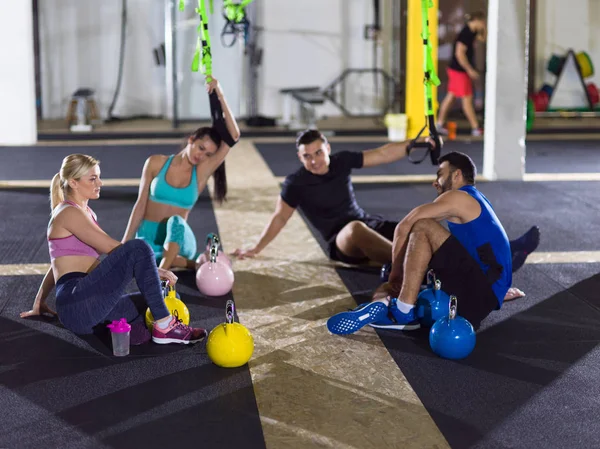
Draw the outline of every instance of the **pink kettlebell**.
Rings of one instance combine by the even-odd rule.
[[[217,247],[220,246],[220,242],[219,238],[216,234],[208,233],[206,240],[206,251],[199,255],[196,262],[199,267],[210,260],[210,249],[213,242],[217,244]],[[232,267],[232,262],[228,257],[223,251],[219,249],[217,256],[217,261],[227,264],[230,267]]]
[[[226,263],[218,260],[218,243],[213,239],[210,249],[210,256],[209,260],[201,265],[196,274],[196,283],[200,292],[206,296],[222,296],[230,292],[233,286],[234,280],[234,274],[232,268]]]

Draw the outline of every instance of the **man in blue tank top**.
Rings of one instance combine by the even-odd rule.
[[[353,333],[367,324],[379,328],[410,330],[420,328],[415,312],[415,306],[422,282],[428,270],[433,270],[442,284],[443,291],[450,295],[455,295],[458,300],[458,313],[478,328],[482,320],[494,310],[499,309],[512,282],[512,261],[510,244],[505,231],[488,200],[475,186],[476,168],[470,157],[460,152],[452,152],[440,157],[435,186],[439,196],[432,202],[413,209],[396,227],[393,242],[393,259],[389,279],[375,291],[372,302],[360,306],[353,311],[339,313],[329,319],[327,324],[330,331],[337,334]],[[441,221],[447,221],[448,230],[442,226]]]

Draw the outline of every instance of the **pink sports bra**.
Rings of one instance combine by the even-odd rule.
[[[48,244],[50,257],[51,261],[59,257],[66,256],[89,256],[97,258],[99,257],[99,253],[92,247],[81,241],[74,235],[61,238],[48,238]],[[95,214],[89,207],[87,208],[95,223],[97,223]],[[70,201],[66,201],[62,204],[68,204],[74,207],[79,207],[77,204]]]

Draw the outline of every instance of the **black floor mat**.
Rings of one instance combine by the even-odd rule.
[[[599,408],[597,399],[600,389],[597,379],[600,374],[600,308],[584,298],[585,292],[595,292],[600,284],[600,274],[582,280],[569,287],[559,284],[537,267],[528,265],[515,275],[515,283],[527,293],[527,297],[508,303],[486,319],[477,335],[477,346],[469,358],[459,361],[445,360],[435,356],[429,347],[427,328],[412,332],[378,331],[386,347],[450,444],[452,448],[537,448],[594,447],[600,433],[600,426],[596,418]],[[339,268],[338,272],[358,304],[369,299],[368,291],[378,285],[378,274],[375,270],[355,268]]]
[[[0,409],[0,447],[38,448],[43,447],[79,448],[86,447],[130,448],[174,445],[216,447],[225,444],[237,447],[265,448],[265,444],[248,366],[227,370],[216,366],[208,359],[204,342],[194,346],[148,344],[132,348],[129,356],[122,358],[113,357],[108,331],[80,338],[63,328],[58,320],[43,318],[21,320],[19,312],[30,309],[42,276],[0,276],[0,383],[2,402]],[[0,192],[0,212],[11,219],[2,222],[0,235],[1,263],[48,263],[49,259],[45,242],[45,230],[48,218],[47,193],[34,190]],[[195,273],[178,271],[177,291],[190,310],[191,324],[211,329],[225,320],[225,301],[232,296],[208,298],[201,296],[195,284]],[[136,189],[118,189],[104,188],[102,200],[94,204],[102,228],[115,238],[120,239],[136,196]],[[206,233],[218,231],[210,200],[205,194],[190,214],[189,222],[201,242]],[[53,293],[48,304],[55,305]],[[11,204],[19,204],[18,208],[11,210]]]
[[[600,366],[600,351],[597,346],[600,341],[600,300],[597,293],[600,282],[600,263],[588,264],[526,265],[513,276],[513,285],[525,291],[527,297],[508,303],[484,321],[477,337],[477,347],[470,357],[462,361],[448,361],[436,357],[429,347],[427,329],[411,332],[378,331],[383,342],[453,448],[535,448],[595,447],[600,431],[597,420]],[[481,183],[480,188],[491,200],[510,237],[514,239],[535,223],[541,227],[540,251],[596,250],[591,244],[600,229],[594,224],[600,220],[598,206],[588,203],[589,195],[580,195],[581,183],[497,183]],[[432,199],[432,187],[424,185],[355,185],[357,199],[368,212],[399,220],[414,207]],[[378,284],[378,270],[371,268],[338,268],[338,272],[358,304],[369,300],[369,294]],[[325,245],[321,237],[312,230],[324,249]]]
[[[600,152],[597,141],[529,141],[526,146],[526,171],[529,173],[600,172]],[[285,176],[291,173],[301,166],[295,153],[294,143],[256,143],[257,148],[273,172],[277,176]],[[355,175],[435,174],[435,169],[428,160],[420,164],[413,164],[406,159],[397,162],[353,171]],[[470,143],[466,142],[450,141],[445,144],[443,152],[458,151],[463,152],[471,156],[480,174],[483,166],[483,143],[479,141]],[[332,153],[343,151],[362,151],[382,146],[382,142],[335,142],[331,143]]]

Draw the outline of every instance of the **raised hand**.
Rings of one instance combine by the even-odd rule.
[[[219,89],[219,83],[217,79],[213,77],[211,77],[211,81],[209,82],[207,82],[206,87],[208,93],[211,94],[215,89]]]

